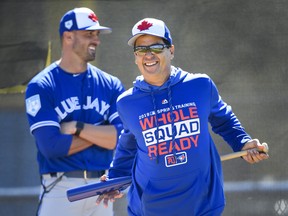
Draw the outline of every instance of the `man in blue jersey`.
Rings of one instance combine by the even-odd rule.
[[[100,25],[98,18],[93,11],[87,8],[76,8],[65,13],[60,22],[59,30],[62,48],[61,59],[53,63],[38,74],[29,82],[26,93],[26,109],[31,133],[34,137],[38,151],[37,156],[42,187],[37,215],[46,216],[61,216],[65,215],[73,216],[112,215],[112,207],[95,206],[95,198],[72,203],[68,201],[66,193],[67,189],[92,182],[99,181],[99,177],[103,175],[108,168],[113,157],[113,151],[116,145],[122,126],[116,107],[117,97],[125,90],[119,79],[88,63],[94,60],[97,47],[100,43],[99,34],[111,33],[111,29]]]
[[[221,161],[215,145],[209,132],[209,123],[214,133],[221,135],[234,151],[249,149],[248,154],[242,158],[252,164],[268,158],[267,154],[257,152],[263,149],[263,145],[257,139],[253,139],[247,134],[230,107],[222,100],[214,83],[209,76],[202,74],[192,74],[170,64],[175,50],[169,30],[163,21],[151,18],[146,18],[136,23],[132,30],[132,36],[127,43],[134,48],[135,61],[141,73],[134,83],[134,87],[128,90],[119,97],[117,103],[118,112],[123,124],[124,129],[119,139],[115,155],[108,174],[110,179],[127,175],[132,175],[132,184],[128,193],[128,212],[130,216],[157,216],[161,215],[170,216],[186,215],[193,216],[217,216],[222,214],[225,205]],[[108,205],[108,199],[120,198],[122,194],[113,196],[114,192],[99,196],[97,200],[98,205],[104,199],[104,205]]]

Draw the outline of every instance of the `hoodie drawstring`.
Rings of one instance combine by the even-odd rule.
[[[169,109],[171,121],[172,140],[172,149],[175,160],[176,162],[176,152],[175,145],[176,129],[174,123],[175,118],[174,118],[172,102],[172,96],[171,83],[172,82],[168,81],[168,97]],[[159,144],[159,127],[158,120],[157,109],[154,92],[152,88],[153,87],[150,87],[152,100],[153,106],[153,108],[155,112],[155,121],[156,129],[155,133],[157,144],[157,149],[156,162],[158,165],[159,161],[159,152],[158,148]]]
[[[153,89],[151,87],[151,94],[153,106],[153,108],[155,112],[155,118],[156,130],[155,132],[157,144],[157,149],[156,162],[158,165],[159,161],[159,153],[158,149],[159,143],[159,128],[158,121],[157,110],[155,98]]]
[[[170,83],[169,81],[168,90],[168,99],[169,107],[171,122],[172,139],[172,144],[173,148],[172,149],[175,160],[176,162],[176,156],[175,141],[176,131],[176,127],[174,125],[174,120],[175,120],[173,111],[172,100],[172,92]]]

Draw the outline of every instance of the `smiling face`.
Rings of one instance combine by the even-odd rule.
[[[96,47],[100,44],[99,35],[100,32],[96,30],[90,30],[92,31],[85,30],[83,31],[74,31],[73,34],[74,32],[73,50],[83,61],[87,62],[92,61],[95,59],[96,55]]]
[[[59,65],[62,69],[68,72],[73,73],[80,73],[86,71],[87,67],[87,63],[94,60],[96,56],[96,50],[100,43],[100,37],[99,39],[100,30],[78,30],[76,31],[67,31],[63,33],[62,42],[62,53]]]
[[[134,51],[135,58],[135,62],[137,65],[146,82],[152,85],[159,86],[163,85],[164,82],[169,78],[171,69],[171,61],[174,56],[174,47],[173,45],[167,48],[165,47],[161,53],[156,53],[152,51],[147,51],[146,53],[138,54]],[[148,35],[143,35],[138,38],[135,43],[135,47],[144,46],[149,46],[157,44],[165,44],[162,38],[154,36]]]

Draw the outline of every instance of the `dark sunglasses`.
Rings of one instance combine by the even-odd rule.
[[[154,45],[146,46],[138,46],[134,47],[134,53],[137,55],[145,55],[148,51],[155,54],[158,54],[163,52],[164,48],[170,48],[171,46],[172,45],[160,44],[152,44]]]

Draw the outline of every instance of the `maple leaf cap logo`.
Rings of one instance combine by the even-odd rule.
[[[94,22],[98,22],[98,18],[95,13],[89,13],[91,14],[87,17],[90,19]]]
[[[141,31],[148,30],[152,25],[153,27],[153,24],[148,22],[149,21],[144,20],[140,25],[138,25],[137,29],[139,29]]]
[[[172,44],[172,40],[169,29],[167,27],[163,21],[158,19],[152,18],[146,18],[139,21],[133,26],[132,31],[132,36],[128,41],[128,45],[130,46],[134,46],[134,44],[138,37],[139,37],[142,35],[151,35],[165,39],[170,44]]]

